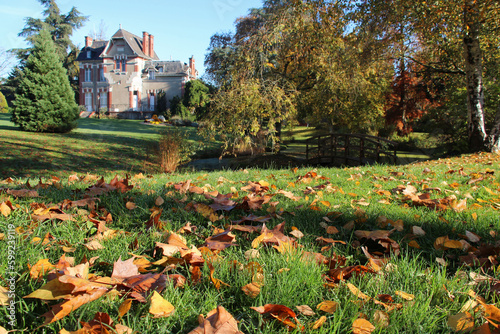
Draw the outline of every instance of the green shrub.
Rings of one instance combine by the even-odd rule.
[[[0,113],[8,113],[9,111],[9,109],[7,101],[4,95],[0,92]]]

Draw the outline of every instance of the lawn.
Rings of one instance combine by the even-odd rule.
[[[48,176],[56,174],[67,175],[72,172],[105,174],[110,172],[125,173],[153,172],[156,168],[154,158],[153,149],[158,138],[158,132],[165,127],[145,125],[135,120],[95,119],[84,118],[78,120],[78,128],[70,133],[66,134],[51,134],[29,133],[21,131],[11,122],[8,114],[0,114],[0,176],[8,177],[13,176],[34,177]],[[187,131],[191,140],[199,141],[194,128],[182,128],[183,131]]]
[[[91,173],[78,164],[86,159],[62,154],[74,145],[85,154],[84,144],[92,137],[91,152],[131,151],[129,145],[145,146],[155,138],[156,128],[146,127],[144,133],[132,133],[136,126],[128,121],[108,122],[105,129],[95,130],[94,120],[81,120],[82,128],[61,140],[59,135],[43,136],[18,132],[2,118],[2,145],[29,144],[12,150],[26,154],[25,159],[38,152],[39,161],[22,169],[25,174],[13,173],[3,166],[0,187],[0,305],[0,331],[13,328],[28,333],[188,333],[203,325],[195,332],[252,333],[440,333],[476,331],[490,334],[500,322],[499,297],[500,286],[499,263],[500,156],[484,153],[397,166],[384,165],[346,168],[296,168],[274,169],[242,168],[234,171],[182,172],[167,175],[141,172],[141,163],[126,155],[126,164],[117,157],[104,158]],[[66,163],[65,168],[38,167],[49,160]],[[10,309],[15,310],[15,325],[10,327]],[[148,156],[137,148],[136,157]]]

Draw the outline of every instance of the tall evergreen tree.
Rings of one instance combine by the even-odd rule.
[[[16,90],[13,106],[12,121],[26,131],[41,132],[68,132],[77,126],[78,108],[74,99],[74,93],[70,85],[67,74],[57,53],[49,32],[45,30],[41,30],[38,36],[34,41],[34,46],[21,75],[20,82]]]
[[[76,60],[79,51],[70,39],[74,31],[83,26],[88,17],[83,15],[74,7],[67,13],[62,14],[55,0],[38,0],[45,9],[43,12],[43,18],[37,18],[29,17],[25,18],[25,26],[17,36],[24,37],[31,46],[41,30],[45,29],[49,31],[51,38],[55,44],[57,53],[67,71],[67,74],[73,89],[78,93],[78,78],[79,69]],[[15,53],[20,62],[17,68],[22,71],[26,61],[31,51],[31,47],[24,49],[15,49],[10,51]],[[6,86],[13,90],[17,85],[19,71],[13,70],[9,76]],[[8,100],[12,98],[11,94],[5,94]]]

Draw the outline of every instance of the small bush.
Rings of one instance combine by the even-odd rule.
[[[193,144],[188,141],[186,132],[176,128],[171,127],[161,131],[157,149],[158,150],[157,154],[158,162],[162,172],[169,173],[173,173],[181,163],[188,161],[191,155],[195,154],[195,148]]]
[[[0,113],[8,113],[9,111],[9,109],[7,101],[4,95],[0,92]]]

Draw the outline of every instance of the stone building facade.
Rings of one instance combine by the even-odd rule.
[[[190,80],[196,79],[197,75],[194,57],[190,58],[188,64],[180,61],[161,61],[154,50],[154,35],[144,32],[141,38],[121,28],[107,41],[93,40],[89,37],[85,37],[85,46],[81,50],[77,58],[80,68],[79,82],[80,96],[79,105],[84,106],[89,111],[105,110],[112,115],[117,115],[123,118],[138,119],[148,117],[155,113],[159,93],[164,91],[168,102],[173,96],[182,96],[185,84]]]

